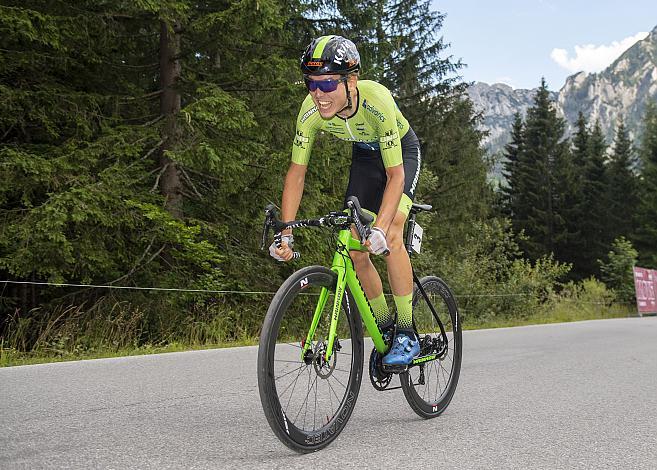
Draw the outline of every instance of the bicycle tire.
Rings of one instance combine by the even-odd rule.
[[[442,351],[442,357],[413,367],[400,375],[401,386],[407,401],[413,410],[421,417],[427,419],[436,417],[443,413],[451,401],[456,390],[460,373],[462,357],[462,331],[456,302],[451,291],[445,282],[434,276],[428,276],[421,279],[420,283],[434,307],[445,329],[448,340],[447,347],[437,345],[442,336],[439,326],[418,287],[414,285],[413,302],[413,323],[421,342],[423,355],[432,350]]]
[[[363,364],[363,332],[356,306],[347,287],[343,298],[338,327],[338,340],[335,344],[333,356],[329,363],[321,359],[321,349],[325,348],[338,275],[323,266],[310,266],[295,272],[280,287],[270,305],[263,324],[258,353],[258,381],[260,397],[265,415],[275,435],[289,448],[300,453],[317,451],[331,443],[345,427],[354,408],[361,384]],[[329,297],[316,330],[311,357],[301,359],[301,347],[310,327],[319,293],[322,287],[329,289]],[[305,409],[302,422],[300,414],[304,405],[303,401],[295,416],[296,406],[291,404],[293,397],[302,397],[305,392]],[[309,388],[294,395],[301,376]],[[314,407],[312,427],[307,421],[308,406]],[[318,400],[322,410],[319,424],[317,420]],[[348,371],[341,368],[348,364]],[[317,396],[321,387],[323,393]]]

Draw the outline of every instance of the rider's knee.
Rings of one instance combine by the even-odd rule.
[[[370,263],[369,255],[367,252],[355,251],[350,252],[353,263],[356,270],[357,271],[368,266]]]
[[[403,249],[403,239],[402,232],[400,231],[391,230],[389,234],[386,237],[386,242],[388,247],[390,251],[395,251]]]
[[[396,251],[404,249],[403,230],[406,218],[405,214],[401,212],[397,212],[391,225],[388,231],[386,238],[386,242],[390,251]]]

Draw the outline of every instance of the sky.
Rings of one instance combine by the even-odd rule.
[[[566,77],[580,71],[599,72],[609,65],[625,50],[657,26],[657,0],[478,0],[432,0],[433,9],[446,14],[441,32],[444,41],[451,44],[446,53],[468,65],[460,73],[465,81],[480,81],[488,83],[505,83],[515,88],[531,89],[540,85],[541,77],[545,77],[549,90],[557,91],[564,85]]]

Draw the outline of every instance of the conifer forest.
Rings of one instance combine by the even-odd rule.
[[[567,136],[539,73],[534,104],[525,116],[517,114],[510,141],[500,156],[485,153],[480,117],[465,93],[468,86],[459,76],[463,62],[453,56],[441,29],[444,14],[431,9],[430,0],[369,0],[314,2],[303,0],[79,0],[2,0],[0,12],[0,349],[65,354],[172,344],[197,345],[221,344],[256,339],[272,294],[290,273],[306,265],[329,263],[334,249],[330,233],[310,229],[294,234],[300,260],[278,264],[260,246],[265,205],[280,203],[283,180],[289,164],[297,114],[306,92],[299,68],[299,57],[313,37],[338,33],[356,42],[363,62],[360,78],[378,81],[388,87],[422,143],[422,167],[416,201],[434,206],[434,212],[417,217],[424,230],[422,254],[413,260],[417,272],[441,275],[454,289],[466,326],[501,318],[522,318],[554,307],[560,300],[588,298],[633,309],[632,265],[657,269],[657,107],[646,106],[641,133],[631,137],[622,120],[617,123],[614,142],[607,142],[597,123],[580,114],[575,133]],[[350,167],[351,144],[320,134],[313,147],[299,217],[313,217],[341,209]],[[491,178],[493,166],[502,166],[502,178]],[[377,258],[375,264],[383,274],[386,264]]]

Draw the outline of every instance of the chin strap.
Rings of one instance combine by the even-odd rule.
[[[346,87],[347,102],[346,106],[339,110],[336,114],[341,112],[347,109],[352,107],[352,101],[347,83],[347,77],[345,77],[344,81],[345,89]]]

